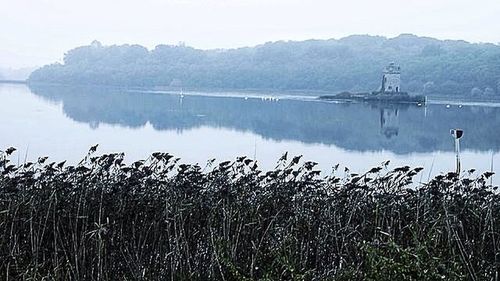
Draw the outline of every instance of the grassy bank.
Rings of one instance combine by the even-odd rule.
[[[127,165],[123,163],[123,154],[94,155],[94,147],[77,166],[49,162],[46,158],[19,166],[11,165],[8,159],[12,149],[0,153],[0,279],[5,280],[109,280],[411,280],[497,280],[500,267],[500,197],[487,182],[490,173],[458,177],[453,173],[443,174],[426,183],[409,186],[420,168],[400,167],[391,170],[386,163],[360,175],[350,174],[348,170],[336,171],[326,177],[320,175],[312,161],[299,164],[299,157],[280,159],[275,170],[264,172],[252,160],[242,157],[233,162],[209,163],[205,166],[180,164],[178,159],[166,153],[155,153],[146,160]]]

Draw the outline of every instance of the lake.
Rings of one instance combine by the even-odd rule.
[[[450,134],[451,128],[462,128],[465,132],[461,142],[462,169],[500,172],[500,106],[496,104],[470,104],[431,102],[426,106],[408,105],[382,105],[351,103],[339,103],[318,101],[311,97],[272,93],[177,92],[136,90],[100,87],[0,84],[0,150],[14,145],[18,150],[11,159],[18,163],[35,160],[40,156],[48,156],[54,161],[67,160],[74,164],[85,156],[91,145],[99,144],[98,153],[125,152],[127,161],[143,160],[155,151],[167,152],[181,158],[181,162],[205,164],[207,160],[214,158],[220,161],[231,160],[244,155],[257,159],[263,169],[271,169],[286,151],[290,155],[304,155],[303,159],[318,162],[321,169],[326,175],[336,163],[355,172],[363,172],[388,160],[392,161],[390,167],[405,165],[420,166],[426,169],[415,179],[424,181],[433,175],[454,170],[455,162],[454,141]],[[494,176],[494,184],[500,184],[499,180]]]

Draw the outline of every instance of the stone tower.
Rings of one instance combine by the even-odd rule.
[[[385,68],[382,83],[382,87],[381,92],[386,93],[396,93],[401,92],[400,83],[400,67],[398,66],[393,62],[392,62]]]

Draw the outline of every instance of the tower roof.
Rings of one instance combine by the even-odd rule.
[[[387,74],[400,74],[400,66],[395,64],[396,63],[392,62],[385,68],[384,73]]]

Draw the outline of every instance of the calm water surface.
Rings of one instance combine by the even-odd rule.
[[[435,103],[425,107],[393,105],[343,104],[321,102],[305,97],[293,97],[276,94],[254,94],[232,93],[229,97],[219,93],[185,93],[181,96],[178,92],[145,91],[92,87],[32,86],[0,84],[0,148],[13,146],[19,149],[14,156],[15,161],[35,160],[39,156],[49,156],[54,161],[68,160],[75,163],[83,157],[92,145],[99,144],[99,153],[125,152],[127,161],[143,159],[156,151],[165,151],[181,158],[183,162],[204,164],[208,159],[231,160],[243,155],[256,158],[264,169],[274,168],[277,159],[286,151],[291,155],[304,155],[304,159],[318,162],[325,174],[336,164],[349,167],[351,171],[362,172],[387,160],[391,160],[391,167],[402,165],[421,166],[425,168],[419,179],[426,180],[429,176],[454,169],[453,140],[449,134],[449,129],[458,127],[466,130],[462,142],[462,160],[464,169],[474,168],[480,171],[500,172],[500,106],[485,104],[478,105]],[[496,176],[494,184],[500,183]]]

